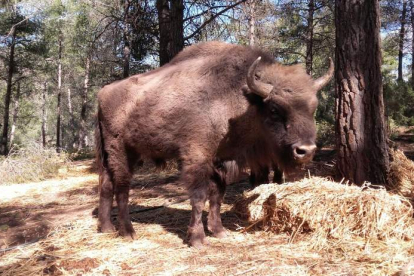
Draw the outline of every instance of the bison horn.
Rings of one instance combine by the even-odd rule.
[[[317,91],[321,89],[329,82],[333,75],[334,71],[334,64],[332,59],[330,58],[329,57],[330,62],[330,66],[327,72],[322,76],[314,81],[314,86],[316,90]]]
[[[262,57],[258,57],[249,68],[247,76],[247,84],[250,89],[256,94],[264,98],[266,98],[270,93],[273,89],[272,85],[261,82],[255,79],[255,74],[256,68],[259,63]]]

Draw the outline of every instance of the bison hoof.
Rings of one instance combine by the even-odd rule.
[[[225,238],[229,235],[228,234],[227,232],[224,228],[218,231],[213,232],[213,236],[220,239]]]
[[[108,223],[103,224],[98,228],[100,228],[100,232],[105,233],[111,233],[115,232],[115,228],[113,224],[110,222]]]
[[[120,226],[119,231],[119,235],[127,239],[132,240],[136,239],[137,238],[136,233],[131,223],[127,223],[123,226]]]
[[[206,238],[202,238],[200,239],[191,239],[190,241],[190,245],[195,248],[200,249],[204,247],[204,246],[209,244],[209,243]]]
[[[210,223],[210,221],[209,220],[208,229],[212,234],[214,237],[219,238],[223,238],[227,237],[227,233],[226,229],[222,226],[221,222],[219,223]]]

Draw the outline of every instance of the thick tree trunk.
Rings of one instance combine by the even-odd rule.
[[[389,157],[384,118],[384,110],[381,65],[379,0],[352,0],[346,1],[336,0],[335,14],[336,34],[336,91],[337,95],[336,106],[336,122],[338,157],[337,167],[341,176],[357,184],[361,184],[365,181],[378,184],[386,184],[389,167]]]
[[[62,84],[62,60],[61,62],[62,56],[62,38],[59,38],[58,53],[58,81],[57,102],[57,114],[56,135],[56,148],[57,152],[60,152],[61,148],[61,104]]]
[[[401,26],[399,36],[399,45],[398,64],[398,76],[397,80],[402,81],[403,79],[403,54],[404,48],[405,32],[406,16],[407,8],[407,4],[406,0],[403,0],[403,6],[401,18]]]
[[[89,86],[90,65],[90,57],[87,57],[86,62],[85,69],[85,73],[84,86],[82,98],[81,115],[80,129],[79,133],[79,137],[78,150],[80,150],[85,147],[86,129],[86,116],[87,102]]]
[[[21,90],[20,92],[21,87],[20,86],[20,82],[18,82],[17,85],[16,96],[15,94],[14,101],[14,107],[13,111],[12,124],[10,134],[10,146],[14,145],[13,144],[14,138],[15,136],[16,124],[18,116],[19,108],[20,94]]]
[[[257,0],[251,0],[248,2],[249,10],[249,44],[250,46],[254,46],[255,44],[255,1]]]
[[[10,104],[12,92],[12,82],[15,64],[14,64],[16,37],[16,30],[17,29],[13,28],[11,36],[12,40],[11,41],[9,56],[9,64],[7,74],[6,94],[4,101],[4,112],[3,125],[3,129],[0,148],[1,154],[6,155],[8,154],[8,136],[9,128]]]
[[[156,5],[158,13],[159,24],[160,44],[159,54],[160,58],[160,64],[161,66],[167,63],[184,48],[184,34],[183,27],[184,7],[183,0],[157,0]]]
[[[184,29],[183,25],[184,15],[184,5],[183,0],[171,0],[171,42],[169,50],[170,56],[170,60],[178,54],[184,47]]]
[[[45,80],[44,85],[44,87],[42,95],[42,123],[41,127],[42,141],[42,146],[45,147],[47,146],[47,138],[46,140],[47,134],[47,108],[46,104],[47,104],[46,98],[47,92],[47,83]]]
[[[414,35],[412,35],[412,56],[411,73],[411,84],[413,91],[414,89]],[[411,25],[413,31],[414,29],[414,1],[412,0],[411,1]]]
[[[156,5],[158,13],[159,29],[159,33],[160,41],[159,50],[160,66],[161,66],[169,62],[169,59],[168,46],[170,42],[170,16],[169,1],[167,0],[157,0]]]
[[[309,0],[308,7],[307,29],[306,42],[306,70],[309,75],[311,75],[313,70],[313,45],[314,25],[314,11],[315,9],[314,0]]]

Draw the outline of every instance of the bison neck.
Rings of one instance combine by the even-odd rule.
[[[265,147],[265,145],[260,137],[263,137],[261,125],[257,112],[256,107],[250,106],[244,113],[240,115],[229,120],[229,125],[228,132],[220,142],[217,153],[217,157],[224,160],[238,160],[243,157],[246,151],[260,143]]]

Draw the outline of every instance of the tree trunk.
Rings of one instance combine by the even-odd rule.
[[[42,96],[42,123],[41,127],[42,139],[42,146],[45,147],[46,147],[47,143],[47,138],[46,140],[47,132],[47,108],[46,103],[47,87],[47,83],[45,80]]]
[[[159,42],[160,40],[159,50],[160,66],[161,66],[169,62],[168,46],[170,38],[170,23],[169,25],[170,19],[170,12],[169,7],[168,0],[157,0],[156,5],[158,14],[159,28]]]
[[[129,77],[130,73],[130,58],[131,54],[130,41],[130,34],[128,18],[130,3],[129,1],[125,1],[124,4],[124,18],[123,39],[124,43],[123,56],[123,78],[125,78]],[[88,58],[87,62],[89,62],[89,56]]]
[[[407,8],[407,4],[406,0],[403,0],[403,6],[401,18],[401,26],[399,36],[399,44],[398,63],[398,76],[397,80],[402,82],[403,78],[403,52],[404,48],[405,32],[406,16]]]
[[[88,56],[86,60],[85,73],[84,86],[82,98],[81,115],[81,121],[80,126],[79,137],[78,150],[80,150],[85,147],[86,127],[86,114],[88,93],[89,85],[90,64],[90,57]]]
[[[130,55],[131,51],[130,48],[130,44],[127,36],[124,35],[124,40],[123,59],[123,78],[125,78],[129,77],[130,73]]]
[[[379,4],[378,0],[352,0],[346,1],[336,0],[335,14],[336,36],[336,91],[337,95],[336,104],[336,123],[338,158],[337,167],[341,176],[357,184],[361,184],[365,181],[377,184],[386,184],[389,167],[389,157],[384,118],[383,92],[381,71],[380,24]]]
[[[62,84],[62,60],[61,62],[62,56],[62,39],[60,36],[59,40],[58,51],[58,81],[57,102],[57,114],[56,135],[56,148],[57,152],[60,152],[61,148],[61,104]]]
[[[13,28],[11,36],[12,40],[11,41],[9,56],[9,65],[7,75],[6,93],[4,101],[4,112],[3,125],[3,129],[0,148],[1,154],[6,155],[8,154],[8,140],[9,124],[9,120],[10,104],[12,92],[12,82],[15,64],[14,63],[15,50],[16,38],[16,30],[17,29]]]
[[[159,52],[160,58],[160,64],[161,66],[167,63],[184,48],[184,34],[183,27],[184,7],[183,0],[157,0],[156,5],[158,13],[159,24],[160,46]]]
[[[306,70],[309,75],[311,75],[313,70],[313,45],[314,25],[314,11],[315,9],[314,0],[309,0],[308,7],[307,29],[306,42]]]
[[[414,89],[414,35],[412,35],[412,56],[411,73],[411,84],[413,91]],[[411,25],[413,31],[414,29],[414,1],[412,0],[411,1]]]
[[[17,89],[16,94],[14,98],[14,107],[12,120],[12,124],[10,134],[10,146],[12,146],[15,135],[16,126],[17,118],[19,110],[20,91],[20,82],[18,82],[17,85]]]
[[[183,25],[184,15],[184,5],[183,0],[171,0],[171,42],[169,51],[170,55],[170,60],[178,54],[184,47],[184,29]]]
[[[73,117],[73,110],[72,105],[71,90],[72,89],[68,88],[67,96],[68,104],[68,108],[69,114],[71,117],[72,119]]]
[[[251,0],[248,2],[249,10],[249,44],[250,46],[254,46],[255,44],[255,1],[257,0]]]

